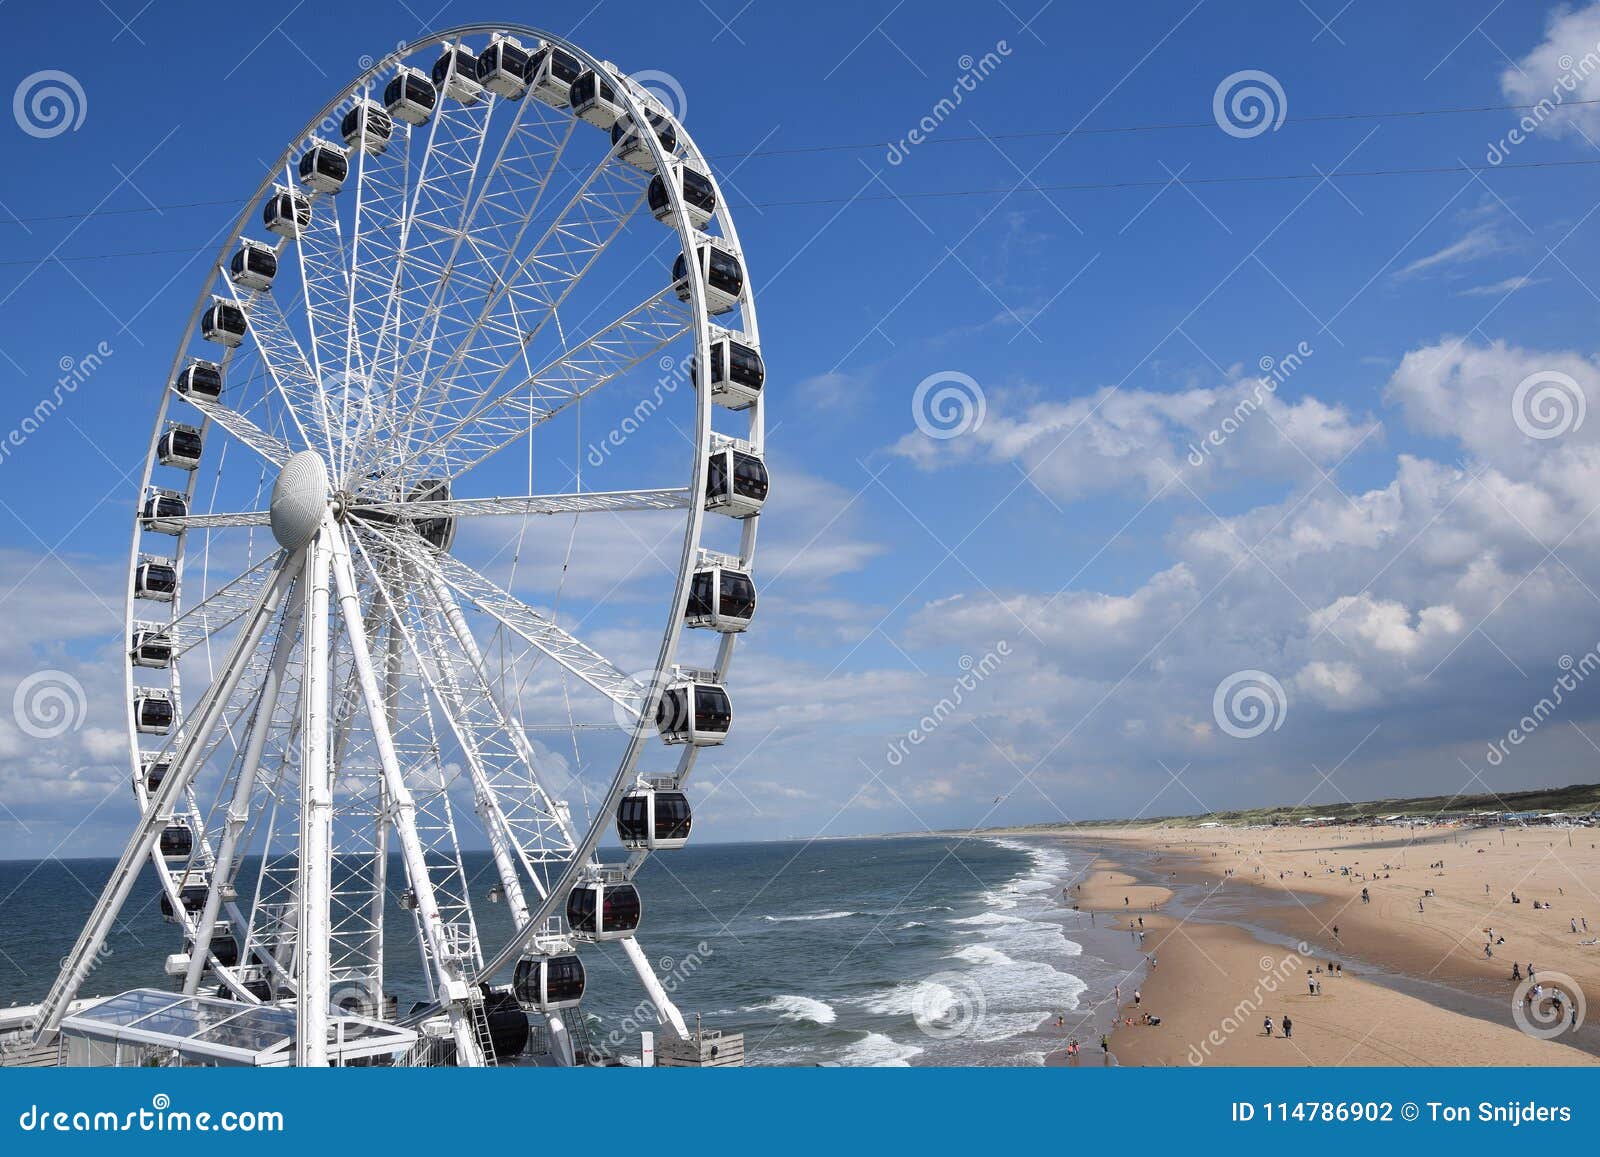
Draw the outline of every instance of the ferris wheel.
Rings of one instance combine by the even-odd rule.
[[[683,1036],[684,1022],[636,940],[643,904],[634,879],[651,852],[682,847],[691,829],[687,781],[701,748],[724,742],[733,718],[727,679],[735,640],[753,619],[756,528],[768,485],[763,449],[763,364],[750,279],[725,198],[683,123],[683,98],[532,27],[452,27],[372,65],[293,138],[233,227],[198,298],[159,403],[137,504],[127,589],[127,729],[139,826],[40,1013],[40,1035],[58,1027],[147,862],[181,941],[166,967],[183,991],[293,1012],[297,1063],[326,1064],[329,1016],[402,1017],[385,985],[399,958],[420,962],[426,994],[406,1023],[432,1022],[446,1063],[493,1064],[543,1017],[558,1059],[575,1059],[565,1015],[584,997],[586,945],[618,940],[664,1023]],[[461,846],[476,837],[491,849],[489,879],[470,875]],[[482,904],[501,903],[512,932],[491,936]],[[395,911],[407,913],[412,943],[393,942]]]

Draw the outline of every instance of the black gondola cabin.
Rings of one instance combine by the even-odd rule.
[[[360,149],[370,155],[380,155],[385,151],[393,134],[393,120],[384,108],[370,101],[362,100],[344,116],[340,128],[341,136],[347,147]]]
[[[188,499],[182,492],[151,487],[147,492],[140,514],[142,527],[147,531],[175,535],[181,534],[185,528],[182,521],[188,514]]]
[[[633,934],[639,926],[641,915],[641,904],[638,892],[630,882],[593,882],[576,885],[568,895],[566,909],[568,926],[575,936],[597,941],[621,939]]]
[[[576,57],[559,47],[545,44],[530,56],[525,75],[533,96],[544,104],[560,109],[570,109],[570,87],[583,74],[583,67]]]
[[[657,704],[655,721],[661,739],[668,744],[689,744],[697,747],[719,745],[724,742],[731,727],[731,702],[725,688],[719,684],[705,681],[685,680],[670,685],[664,690]]]
[[[180,371],[174,382],[174,388],[184,397],[211,400],[219,399],[223,386],[222,368],[218,363],[196,359]]]
[[[203,315],[201,322],[201,332],[204,340],[230,348],[236,348],[242,344],[247,332],[247,320],[244,311],[236,304],[225,299],[216,299]]]
[[[165,628],[146,623],[138,623],[134,629],[130,642],[130,657],[134,665],[154,669],[165,669],[170,667],[174,651],[171,634]]]
[[[718,238],[707,238],[696,246],[696,260],[705,288],[707,312],[714,315],[730,312],[738,306],[744,286],[744,272],[739,258]],[[687,302],[691,301],[691,291],[688,279],[689,271],[686,258],[681,252],[673,264],[672,277],[680,301]]]
[[[752,620],[756,605],[756,588],[749,573],[720,564],[698,566],[692,578],[686,608],[686,624],[692,627],[708,628],[723,633],[736,633],[745,630]]]
[[[274,248],[249,239],[241,239],[240,247],[233,255],[229,264],[229,278],[236,286],[255,291],[265,291],[269,289],[279,266]]]
[[[626,163],[647,172],[655,172],[656,165],[648,145],[648,138],[635,131],[632,117],[624,114],[611,127],[611,139],[620,159]],[[677,150],[678,138],[676,124],[671,116],[651,110],[645,110],[646,119],[652,127],[663,152],[670,157]]]
[[[631,850],[671,850],[684,847],[689,839],[692,822],[692,812],[688,797],[679,790],[643,786],[628,791],[619,802],[617,816],[617,832],[623,846]]]
[[[144,689],[136,692],[133,698],[133,711],[136,731],[143,734],[168,734],[175,720],[174,706],[167,692],[157,689]]]
[[[349,170],[348,156],[343,149],[325,141],[314,140],[311,146],[299,157],[298,172],[300,181],[314,191],[329,194],[337,193],[348,176]]]
[[[763,359],[756,348],[723,333],[710,341],[709,358],[711,395],[714,402],[733,410],[746,409],[757,400],[764,385],[765,372]]]
[[[142,556],[135,569],[134,578],[134,597],[153,601],[170,602],[175,598],[178,576],[176,566],[166,560]]]
[[[682,162],[675,162],[670,165],[668,177],[658,174],[651,179],[647,192],[647,201],[653,216],[659,221],[671,225],[674,219],[670,195],[666,182],[667,178],[678,181],[683,203],[691,225],[696,230],[703,229],[715,215],[716,203],[715,191],[709,176]]]
[[[278,235],[289,238],[298,238],[303,230],[310,224],[312,209],[310,199],[297,191],[278,187],[267,199],[263,205],[262,220],[264,228]]]
[[[503,98],[517,100],[526,95],[529,54],[520,42],[511,37],[496,37],[477,58],[476,78],[483,87]]]
[[[468,49],[459,45],[454,48],[447,48],[435,62],[431,71],[432,83],[447,96],[463,104],[472,104],[478,100],[482,92],[482,87],[477,80],[477,57]]]
[[[548,955],[526,956],[518,960],[513,979],[513,990],[522,1007],[543,1012],[557,1011],[578,1006],[584,995],[586,980],[584,966],[576,953],[565,952]]]
[[[415,69],[403,68],[387,85],[384,95],[385,109],[393,118],[415,126],[423,125],[429,120],[438,103],[438,90],[427,76]]]
[[[568,96],[570,108],[580,119],[603,130],[609,131],[620,117],[625,115],[625,109],[617,95],[614,79],[609,75],[602,75],[594,70],[585,70],[571,85]]]
[[[769,476],[760,455],[730,446],[712,451],[707,478],[706,510],[723,513],[737,519],[748,518],[759,514],[769,490]]]
[[[200,429],[194,426],[180,423],[170,423],[158,442],[158,460],[162,465],[185,470],[194,470],[200,465],[203,449],[203,439]]]

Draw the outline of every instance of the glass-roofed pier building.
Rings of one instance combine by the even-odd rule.
[[[136,989],[77,1010],[63,1020],[60,1037],[60,1064],[72,1066],[108,1066],[279,1067],[294,1064],[295,1010],[291,1007],[246,1004],[214,997],[188,996],[151,989]],[[382,1021],[346,1014],[329,1016],[329,1060],[332,1065],[385,1065],[402,1063],[417,1041],[417,1033]]]

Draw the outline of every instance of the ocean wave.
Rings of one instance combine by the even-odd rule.
[[[864,1037],[844,1050],[838,1057],[839,1064],[851,1066],[906,1066],[910,1059],[924,1052],[921,1047],[897,1042],[885,1034],[868,1031]]]
[[[951,919],[946,922],[953,925],[1012,925],[1030,923],[1026,918],[1019,916],[1011,916],[995,912],[984,912],[971,916]]]
[[[926,923],[919,921],[909,921],[899,925],[899,930],[903,930],[926,927]]]
[[[834,1023],[837,1017],[835,1009],[826,1002],[814,998],[797,995],[780,995],[761,1004],[745,1007],[744,1012],[777,1012],[782,1020],[797,1022],[809,1021],[818,1025],[828,1025]]]
[[[857,916],[862,914],[851,911],[833,911],[826,912],[785,916],[763,915],[763,919],[769,922],[779,923],[790,922],[807,922],[842,919]]]

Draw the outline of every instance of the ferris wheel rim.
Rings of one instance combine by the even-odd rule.
[[[170,385],[184,367],[215,279],[225,271],[229,253],[245,235],[252,215],[303,146],[335,112],[405,60],[433,48],[459,46],[464,38],[489,34],[531,37],[569,52],[587,68],[606,75],[612,67],[565,38],[527,25],[476,23],[451,27],[425,36],[366,69],[329,102],[290,141],[235,220],[206,276],[163,386],[138,493],[147,494],[155,474],[159,444],[170,417],[174,391]],[[709,353],[712,328],[701,275],[691,259],[687,281],[696,370],[696,439],[684,536],[666,627],[658,653],[657,670],[670,670],[684,626],[682,610],[702,539],[705,505],[692,497],[704,494],[712,442]],[[585,834],[560,877],[553,881],[545,898],[497,955],[486,961],[481,975],[491,979],[522,952],[578,880],[589,874],[600,841],[611,825],[617,802],[630,785],[651,724],[649,706],[640,712],[603,802],[594,810]],[[685,160],[694,160],[715,188],[717,235],[743,259],[744,250],[714,174],[681,122],[674,117]],[[147,804],[143,789],[143,754],[133,706],[137,672],[130,662],[125,671],[127,726],[131,765],[142,810]],[[698,240],[710,234],[693,226],[677,181],[664,180],[682,253],[692,257]],[[136,516],[129,555],[130,578],[125,597],[125,628],[131,633],[139,619],[132,574],[144,553],[145,530]],[[755,298],[745,263],[745,285],[740,295],[740,333],[759,345]],[[635,125],[648,126],[647,111],[629,84],[618,84],[615,96]],[[652,131],[638,133],[658,172],[667,173],[673,159]],[[745,518],[740,533],[740,559],[746,567],[754,562],[757,518]],[[715,669],[721,679],[731,663],[736,635],[725,632],[718,643]],[[180,536],[172,554],[181,578],[173,600],[173,619],[182,605],[182,564],[186,556],[186,536]],[[751,443],[762,447],[764,403],[759,399],[750,407]],[[177,885],[158,854],[153,853],[164,890],[179,912]],[[686,779],[699,755],[696,747],[688,744],[680,757],[676,782]],[[219,967],[215,971],[243,1000],[255,999],[234,979],[232,967]],[[651,852],[647,848],[630,856],[626,874],[630,880]],[[206,413],[202,429],[214,428],[212,416]],[[196,479],[191,473],[187,493],[192,497]]]

